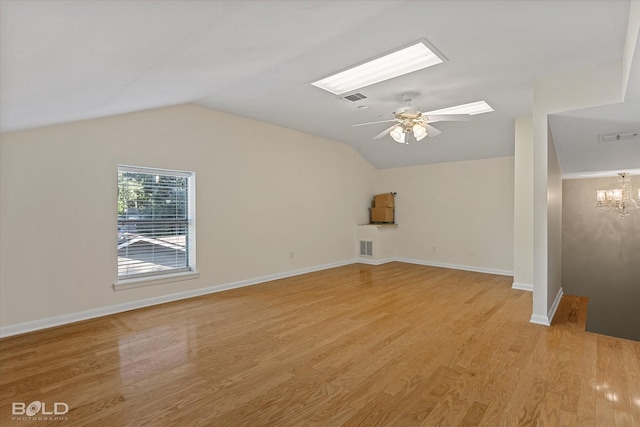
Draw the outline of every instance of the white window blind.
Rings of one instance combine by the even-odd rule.
[[[195,225],[194,216],[195,208],[194,174],[190,172],[146,168],[120,165],[118,169],[118,240],[117,244],[118,260],[118,279],[125,279],[195,270]]]

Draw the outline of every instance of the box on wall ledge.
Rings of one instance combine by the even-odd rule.
[[[382,207],[391,208],[395,207],[394,204],[394,193],[386,193],[382,194],[379,194],[374,196],[374,207],[379,208],[384,208]]]
[[[394,223],[394,208],[390,207],[372,207],[371,210],[371,223]]]

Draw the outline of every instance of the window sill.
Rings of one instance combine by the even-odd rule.
[[[114,291],[124,290],[142,287],[162,284],[187,280],[198,279],[201,274],[197,271],[189,271],[187,272],[183,272],[163,275],[161,276],[153,276],[119,280],[113,285]]]

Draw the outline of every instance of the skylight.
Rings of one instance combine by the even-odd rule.
[[[429,115],[459,114],[464,114],[475,115],[494,111],[495,110],[484,101],[478,101],[470,103],[426,112],[422,114]]]
[[[310,84],[338,95],[383,81],[403,75],[438,64],[444,62],[436,53],[423,42],[419,42],[412,45],[353,67]]]

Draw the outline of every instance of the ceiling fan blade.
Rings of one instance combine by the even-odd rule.
[[[436,128],[428,124],[426,124],[424,125],[427,130],[427,136],[432,137],[434,137],[440,135],[442,132]]]
[[[428,117],[427,122],[430,123],[442,121],[466,121],[470,120],[470,115],[466,114],[443,115],[434,115],[424,114]]]
[[[390,127],[373,138],[375,141],[375,139],[379,139],[385,136],[391,132],[394,128],[398,126],[398,124],[394,124],[394,125]]]
[[[367,125],[381,123],[396,121],[396,119],[388,119],[390,120],[386,120],[371,122],[357,124],[351,125],[354,127],[362,126]]]

